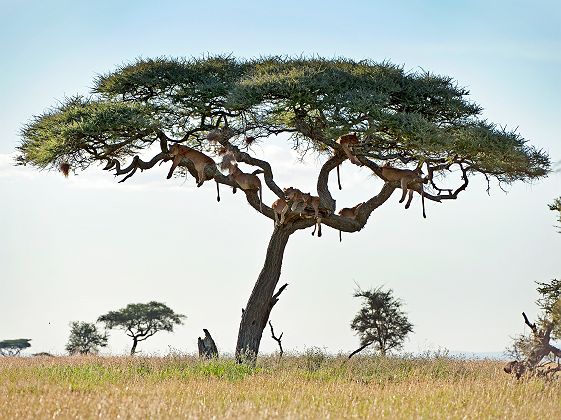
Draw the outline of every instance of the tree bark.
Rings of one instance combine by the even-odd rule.
[[[138,342],[137,338],[135,337],[133,337],[133,343],[130,354],[132,356],[134,356]]]
[[[236,359],[238,363],[255,364],[263,331],[266,326],[272,308],[278,300],[278,293],[274,295],[275,288],[279,280],[284,252],[287,243],[290,235],[295,231],[288,226],[275,227],[268,246],[264,265],[260,273],[252,292],[245,309],[242,312],[242,317],[239,329],[238,338],[236,348]]]
[[[217,358],[219,356],[216,344],[212,337],[207,329],[203,329],[205,336],[204,338],[198,337],[198,343],[199,357],[207,359]]]

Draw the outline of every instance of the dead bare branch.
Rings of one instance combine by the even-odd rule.
[[[283,350],[281,341],[282,339],[283,333],[282,331],[279,337],[276,337],[274,331],[273,326],[270,320],[269,319],[269,324],[271,331],[271,335],[273,339],[277,342],[280,350],[279,355],[279,359],[282,358],[283,354]]]

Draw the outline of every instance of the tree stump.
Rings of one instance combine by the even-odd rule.
[[[199,357],[207,359],[216,358],[218,357],[218,351],[215,343],[212,337],[207,329],[203,329],[205,336],[204,338],[198,337],[198,343]]]

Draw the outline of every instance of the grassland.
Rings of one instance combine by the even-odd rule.
[[[457,360],[443,357],[407,358],[358,357],[349,361],[344,358],[326,357],[317,352],[304,355],[284,358],[280,362],[274,356],[261,358],[256,368],[239,365],[230,360],[200,361],[193,357],[112,357],[0,358],[0,418],[247,418],[521,418],[559,418],[561,411],[561,383],[533,379],[517,381],[502,373],[500,362]]]

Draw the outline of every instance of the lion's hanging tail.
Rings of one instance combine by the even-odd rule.
[[[64,162],[59,165],[59,169],[66,178],[69,176],[69,172],[71,167],[69,163],[68,162]]]
[[[340,165],[337,165],[337,169],[336,167],[337,173],[337,177],[339,190],[342,190],[342,188],[340,180]]]
[[[260,211],[262,214],[262,201],[263,203],[262,196],[262,192],[263,188],[261,182],[260,183],[259,189],[260,207]],[[260,169],[258,169],[254,171],[253,170],[252,175],[258,176],[256,175],[260,174],[264,173],[264,171]]]

